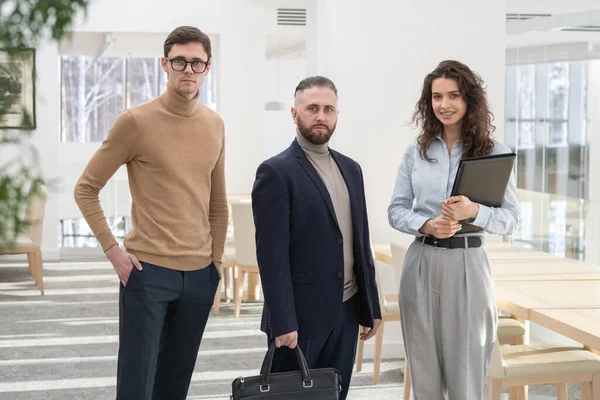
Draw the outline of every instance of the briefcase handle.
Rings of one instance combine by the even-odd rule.
[[[272,364],[276,348],[275,341],[272,341],[269,346],[268,350],[263,361],[260,373],[261,377],[261,384],[260,391],[266,391],[270,390],[270,377]],[[313,386],[313,382],[310,373],[306,360],[299,346],[298,345],[294,348],[300,371],[302,375],[303,385],[305,388],[309,388]]]

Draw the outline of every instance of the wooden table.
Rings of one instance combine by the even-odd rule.
[[[499,242],[489,242],[485,244],[487,251],[490,252],[503,252],[507,251],[514,252],[531,252],[536,250],[531,249],[524,247],[517,246],[510,243],[503,242],[497,243]]]
[[[490,249],[486,246],[491,265],[496,281],[520,281],[543,280],[557,280],[561,281],[576,280],[600,280],[600,266],[585,262],[560,257],[541,252],[528,249],[522,249],[511,245],[494,243],[489,245]],[[392,265],[392,257],[390,244],[377,244],[373,246],[376,259]]]
[[[599,354],[600,348],[600,266],[591,263],[568,259],[529,249],[521,248],[504,243],[489,243],[486,247],[495,278],[497,307],[521,320],[529,320],[583,344],[587,348]],[[375,254],[378,260],[391,264],[392,258],[390,245],[374,245]]]
[[[490,260],[510,262],[516,260],[524,260],[536,262],[544,262],[556,260],[557,259],[566,260],[563,258],[539,251],[519,247],[504,243],[491,243],[486,245],[486,250]],[[387,263],[391,263],[392,257],[390,244],[374,244],[373,248],[377,259]]]
[[[495,282],[528,281],[546,281],[550,280],[559,281],[586,281],[595,280],[600,281],[600,272],[595,272],[591,273],[586,272],[582,273],[561,273],[549,274],[545,273],[537,274],[505,274],[507,275],[499,274],[495,274]]]
[[[506,261],[490,260],[494,276],[496,281],[517,281],[540,280],[571,281],[569,280],[600,280],[600,266],[573,260],[557,258],[556,260],[548,261],[534,261],[530,260],[520,261]]]
[[[548,281],[515,281],[495,282],[497,304],[499,308],[519,318],[530,320],[532,309],[600,309],[600,281],[596,280],[584,281]]]
[[[390,244],[374,244],[373,247],[374,252],[374,256],[376,259],[388,264],[392,264],[392,259],[391,248]]]
[[[247,202],[251,202],[251,194],[249,193],[238,193],[234,194],[228,194],[227,197],[228,203],[230,204],[233,202],[237,202],[242,201]]]
[[[555,256],[547,253],[530,251],[532,252],[509,252],[509,251],[501,253],[489,252],[488,250],[488,258],[492,261],[502,261],[506,262],[519,261],[546,262],[550,262],[559,259],[564,259],[564,258]]]
[[[590,349],[600,350],[600,309],[533,309],[531,312],[531,321],[572,339],[582,344]]]

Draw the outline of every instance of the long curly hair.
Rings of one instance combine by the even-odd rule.
[[[421,96],[416,105],[412,119],[412,123],[421,128],[417,141],[421,158],[430,162],[438,161],[428,157],[427,150],[437,136],[443,134],[444,124],[435,116],[432,104],[432,84],[434,80],[439,78],[454,79],[457,83],[461,96],[465,100],[467,109],[462,121],[461,137],[463,148],[463,158],[485,156],[490,154],[494,145],[492,135],[496,128],[492,123],[494,117],[488,105],[484,83],[481,77],[464,64],[453,60],[445,60],[438,65],[435,70],[425,77]]]

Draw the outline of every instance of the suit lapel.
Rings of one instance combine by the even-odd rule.
[[[339,229],[338,222],[335,213],[330,195],[326,187],[318,173],[315,169],[312,164],[308,158],[302,158],[298,160],[299,163],[312,180],[319,190],[329,210],[332,217]]]
[[[337,227],[340,229],[335,213],[330,195],[323,181],[314,167],[310,161],[306,156],[304,152],[295,139],[292,145],[292,151],[294,155],[298,158],[298,162],[300,165],[309,176],[320,192]]]
[[[350,201],[353,232],[357,232],[357,228],[356,224],[358,220],[357,216],[357,212],[360,208],[358,203],[357,204],[358,199],[362,198],[358,192],[360,189],[360,185],[356,183],[356,178],[353,170],[344,161],[342,157],[339,157],[338,153],[332,150],[330,150],[332,158],[336,163],[346,184]]]

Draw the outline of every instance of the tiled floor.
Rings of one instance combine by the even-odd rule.
[[[25,265],[0,264],[0,400],[46,399],[51,400],[89,399],[93,400],[114,399],[118,321],[117,298],[118,286],[112,267],[106,262],[70,262],[59,264],[45,264],[46,295],[41,297],[32,282]],[[236,376],[256,375],[265,352],[265,338],[258,329],[261,305],[244,303],[241,317],[237,320],[232,318],[232,306],[226,303],[222,306],[220,315],[211,317],[200,351],[188,399],[229,399],[231,382]],[[381,385],[372,385],[372,365],[367,359],[362,372],[354,375],[349,399],[402,399],[402,360],[386,360],[382,366]],[[551,400],[554,391],[553,387],[531,388],[530,400]],[[570,400],[581,399],[579,388],[574,384]]]

